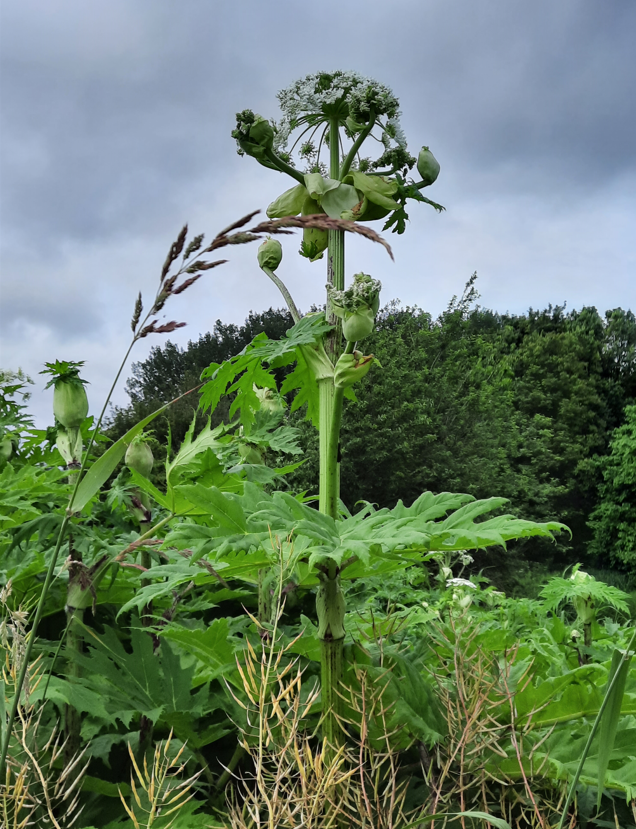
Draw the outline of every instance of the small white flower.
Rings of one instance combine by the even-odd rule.
[[[473,563],[475,559],[471,555],[466,552],[460,553],[459,559],[462,565],[466,566]]]
[[[447,580],[446,585],[448,588],[453,587],[466,587],[474,589],[477,589],[477,585],[466,579],[458,578],[451,578]]]

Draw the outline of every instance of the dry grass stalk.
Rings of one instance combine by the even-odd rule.
[[[181,760],[186,745],[181,746],[174,757],[170,757],[170,746],[172,739],[172,730],[167,740],[156,746],[150,770],[145,756],[143,762],[143,773],[138,764],[130,744],[128,749],[133,768],[131,772],[131,785],[132,797],[129,805],[120,791],[120,798],[135,829],[150,829],[159,818],[173,817],[163,828],[168,829],[177,820],[179,812],[194,795],[193,786],[202,772],[198,772],[185,780],[179,780],[187,764]]]
[[[88,762],[83,765],[85,750],[64,763],[63,759],[65,744],[56,726],[46,729],[40,728],[45,707],[36,707],[31,698],[42,680],[39,656],[29,667],[22,690],[21,703],[17,710],[18,718],[9,747],[5,778],[0,784],[0,807],[1,825],[10,829],[21,829],[26,826],[53,827],[60,829],[73,826],[80,816],[79,793]],[[2,692],[8,702],[14,692],[26,649],[27,636],[26,629],[28,614],[21,609],[15,610],[8,606],[7,600],[11,592],[10,581],[0,593],[0,603],[5,615],[0,625],[0,638],[6,654],[2,668]],[[39,736],[48,731],[47,737]]]
[[[536,764],[534,756],[551,732],[537,738],[533,733],[532,715],[524,717],[522,722],[517,716],[514,695],[531,681],[530,666],[518,672],[513,685],[511,675],[515,668],[517,648],[510,649],[501,661],[484,652],[475,642],[481,629],[466,615],[459,618],[450,617],[451,638],[438,628],[436,634],[438,654],[444,670],[437,678],[442,707],[446,714],[449,736],[444,745],[438,747],[435,758],[426,771],[432,794],[429,813],[475,809],[493,813],[495,804],[503,817],[516,829],[548,829],[554,817],[559,817],[564,790],[557,790],[544,773],[546,758]],[[495,757],[509,758],[511,753],[519,764],[520,780],[495,771]],[[451,658],[445,657],[442,652],[453,653]]]

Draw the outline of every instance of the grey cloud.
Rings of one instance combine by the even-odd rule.
[[[412,150],[429,143],[442,164],[442,174],[431,195],[450,209],[442,218],[413,207],[411,227],[405,237],[392,237],[398,265],[380,264],[390,295],[440,309],[476,268],[489,289],[488,303],[540,304],[541,300],[603,303],[603,290],[594,275],[606,261],[613,305],[633,303],[634,293],[624,276],[635,255],[628,228],[636,216],[633,194],[614,189],[635,174],[636,4],[631,0],[605,2],[480,0],[399,0],[358,3],[328,0],[317,6],[286,0],[273,4],[252,0],[238,3],[108,0],[8,0],[1,6],[2,65],[2,328],[25,338],[24,353],[29,349],[28,325],[48,331],[46,342],[103,336],[113,302],[127,316],[138,276],[150,273],[185,219],[194,231],[214,231],[247,210],[264,206],[287,186],[284,179],[237,155],[230,134],[236,111],[248,107],[277,118],[276,91],[311,71],[353,68],[390,85],[402,100],[403,122]],[[255,303],[279,304],[264,287],[252,288],[249,257],[236,269],[250,289],[229,290],[225,281],[211,282],[210,293],[219,292],[218,311],[209,316],[199,308],[185,337],[211,326],[217,316],[240,322]],[[299,303],[313,302],[312,279],[321,293],[322,267],[297,263]],[[583,214],[598,236],[586,262],[576,258],[577,278],[571,265],[584,228]],[[352,249],[371,268],[377,252],[351,244]],[[98,274],[112,283],[112,292],[96,291],[90,280]],[[424,284],[418,274],[422,259],[435,284]],[[601,218],[612,206],[619,235]],[[561,234],[557,245],[550,230],[551,219]],[[578,220],[564,220],[569,210]]]

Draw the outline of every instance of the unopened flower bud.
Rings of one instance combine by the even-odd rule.
[[[440,172],[440,165],[426,145],[420,151],[417,161],[417,169],[425,186],[429,186],[435,182]]]
[[[364,273],[355,274],[351,287],[343,291],[334,290],[329,284],[327,288],[331,308],[334,314],[343,320],[343,333],[348,342],[355,342],[369,335],[373,330],[375,323],[375,318],[379,308],[379,298],[381,283]]]
[[[269,121],[261,116],[257,116],[249,131],[249,137],[252,142],[262,147],[269,149],[273,148],[274,135],[274,131]]]
[[[253,389],[259,400],[261,410],[273,414],[280,414],[284,412],[284,405],[280,396],[274,390],[267,388],[260,388],[255,385],[254,384]]]
[[[259,246],[257,255],[258,263],[261,268],[266,268],[272,271],[276,271],[282,260],[282,247],[280,242],[270,237],[269,237]]]
[[[83,385],[80,381],[66,381],[61,379],[56,381],[54,389],[53,408],[55,418],[67,429],[78,429],[87,415],[89,407],[86,392]]]
[[[154,459],[152,451],[149,445],[144,441],[142,436],[136,436],[128,447],[125,456],[125,462],[129,469],[133,470],[145,478],[149,478],[153,467]]]

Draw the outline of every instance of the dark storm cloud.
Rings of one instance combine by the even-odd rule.
[[[493,291],[485,301],[518,310],[547,301],[604,304],[603,291],[612,285],[612,303],[630,307],[635,293],[624,278],[635,257],[629,229],[636,219],[629,183],[636,174],[636,2],[632,0],[384,0],[326,0],[322,3],[201,0],[7,0],[0,6],[2,138],[0,145],[2,217],[2,327],[21,348],[5,351],[7,363],[38,364],[51,357],[35,341],[51,347],[76,335],[84,345],[105,336],[114,304],[128,316],[138,275],[162,255],[183,221],[189,218],[214,230],[254,207],[262,207],[287,186],[285,179],[237,156],[230,134],[236,111],[248,107],[276,119],[276,91],[309,72],[339,68],[356,70],[391,86],[400,98],[411,151],[430,143],[443,168],[433,196],[450,209],[442,218],[413,209],[413,230],[393,242],[399,259],[386,295],[442,307],[476,267]],[[247,263],[239,271],[248,288],[229,292],[219,280],[219,316],[234,321],[279,300],[258,283]],[[436,285],[424,295],[418,269],[424,243]],[[601,262],[607,272],[601,289],[595,274]],[[95,344],[95,361],[108,362]],[[211,324],[202,312],[198,331]],[[300,304],[315,301],[308,290]]]
[[[236,162],[228,134],[236,108],[270,103],[268,115],[276,116],[274,91],[301,73],[343,65],[390,82],[402,98],[405,120],[417,137],[427,134],[452,162],[476,170],[512,162],[525,167],[529,181],[543,187],[547,177],[557,175],[560,185],[593,187],[634,164],[636,111],[634,41],[636,34],[636,4],[629,0],[614,0],[610,3],[550,2],[422,2],[366,3],[362,14],[358,4],[326,3],[319,8],[290,2],[276,4],[188,2],[49,3],[21,1],[5,5],[3,55],[3,193],[5,222],[21,233],[49,244],[56,235],[86,239],[158,227],[197,177],[222,178]],[[335,36],[320,21],[336,14],[340,17]]]

